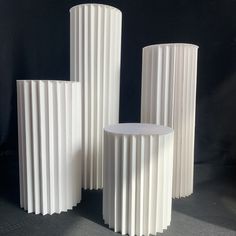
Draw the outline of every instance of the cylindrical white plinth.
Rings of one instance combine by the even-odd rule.
[[[152,234],[156,235],[157,232],[161,232],[170,224],[171,218],[172,189],[173,159],[173,146],[174,134],[172,129],[167,127],[150,124],[118,124],[105,128],[104,155],[104,177],[103,200],[103,218],[110,228],[114,228],[115,232],[121,232],[121,234],[138,235],[147,235]]]
[[[143,49],[142,86],[141,121],[142,122],[154,123],[162,125],[166,125],[175,129],[175,136],[173,178],[173,198],[184,197],[190,195],[193,191],[193,176],[194,154],[195,119],[196,88],[197,66],[197,58],[198,46],[189,44],[161,44],[148,46]]]
[[[81,114],[80,83],[67,81],[51,81],[33,80],[29,81],[23,80],[17,82],[18,121],[19,151],[20,200],[20,205],[30,213],[32,212],[46,214],[60,213],[62,211],[66,211],[79,203],[81,199],[81,181],[82,177],[81,170]]]
[[[119,115],[120,60],[121,48],[121,27],[122,13],[117,9],[110,6],[98,4],[83,4],[70,8],[70,30],[71,36],[70,40],[71,52],[70,56],[71,62],[71,81],[81,81],[82,91],[82,124],[83,131],[82,135],[83,139],[82,149],[83,155],[83,168],[84,172],[83,179],[83,187],[86,189],[98,189],[103,187],[102,179],[103,145],[103,129],[106,125],[118,123]]]

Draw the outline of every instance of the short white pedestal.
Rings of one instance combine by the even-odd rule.
[[[104,169],[103,210],[103,217],[106,224],[116,232],[121,232],[121,234],[138,235],[144,235],[155,234],[164,230],[170,224],[171,218],[172,191],[173,151],[173,131],[171,128],[152,124],[140,124],[119,124],[106,127],[104,133]]]
[[[38,81],[34,80],[28,81],[17,81],[18,122],[19,146],[19,165],[20,187],[20,205],[29,213],[33,212],[37,214],[41,213],[46,214],[60,213],[62,211],[66,211],[79,203],[81,199],[81,153],[81,139],[80,98],[80,82],[58,81]]]

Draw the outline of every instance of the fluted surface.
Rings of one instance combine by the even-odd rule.
[[[103,184],[102,180],[103,138],[103,129],[106,125],[118,123],[119,115],[119,100],[120,66],[121,34],[121,25],[122,13],[117,9],[110,6],[98,4],[81,4],[70,9],[70,30],[71,36],[70,40],[71,52],[71,81],[81,81],[82,91],[82,114],[83,142],[82,146],[83,152],[83,187],[86,189],[97,189],[102,188]]]
[[[193,193],[193,176],[194,154],[195,119],[196,89],[197,65],[197,58],[198,46],[189,44],[161,44],[148,46],[143,49],[142,84],[141,122],[146,122],[169,126],[175,129],[174,152],[173,183],[173,197],[176,198],[188,196]]]
[[[173,142],[174,138],[172,128],[148,124],[120,124],[105,128],[104,155],[104,177],[103,200],[103,217],[106,224],[116,232],[121,232],[121,234],[129,234],[130,236],[155,234],[162,231],[170,224],[171,218],[172,193],[173,155]]]
[[[20,206],[30,213],[32,212],[46,214],[60,213],[62,211],[66,211],[79,203],[81,199],[81,149],[80,88],[80,82],[52,81],[26,81],[17,81],[18,122],[19,148],[19,166],[20,188]]]

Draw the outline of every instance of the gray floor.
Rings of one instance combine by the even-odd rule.
[[[236,235],[236,178],[234,172],[236,167],[225,167],[223,170],[221,167],[206,165],[195,165],[195,193],[189,197],[183,199],[173,200],[172,223],[163,234],[158,235],[168,236],[215,235],[213,236],[224,235]],[[101,235],[105,236],[112,235],[121,235],[115,233],[103,224],[102,215],[102,191],[83,191],[83,200],[76,208],[66,213],[43,216],[40,215],[28,214],[19,208],[19,196],[17,183],[17,179],[13,173],[11,174],[4,168],[0,175],[2,184],[0,199],[0,235],[15,235],[19,236],[24,235],[45,235],[84,236]]]

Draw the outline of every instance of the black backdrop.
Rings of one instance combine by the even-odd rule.
[[[95,2],[112,5],[123,11],[122,60],[120,104],[120,122],[138,122],[140,114],[141,66],[142,47],[149,44],[173,42],[185,42],[199,45],[197,96],[196,131],[195,158],[196,162],[227,164],[235,164],[236,160],[236,60],[236,0],[230,0],[161,0],[118,0],[114,1],[97,1]],[[69,8],[76,4],[85,3],[85,1],[67,0],[43,0],[39,1],[25,0],[0,0],[0,145],[1,155],[17,150],[16,84],[16,79],[38,79],[69,80]]]

